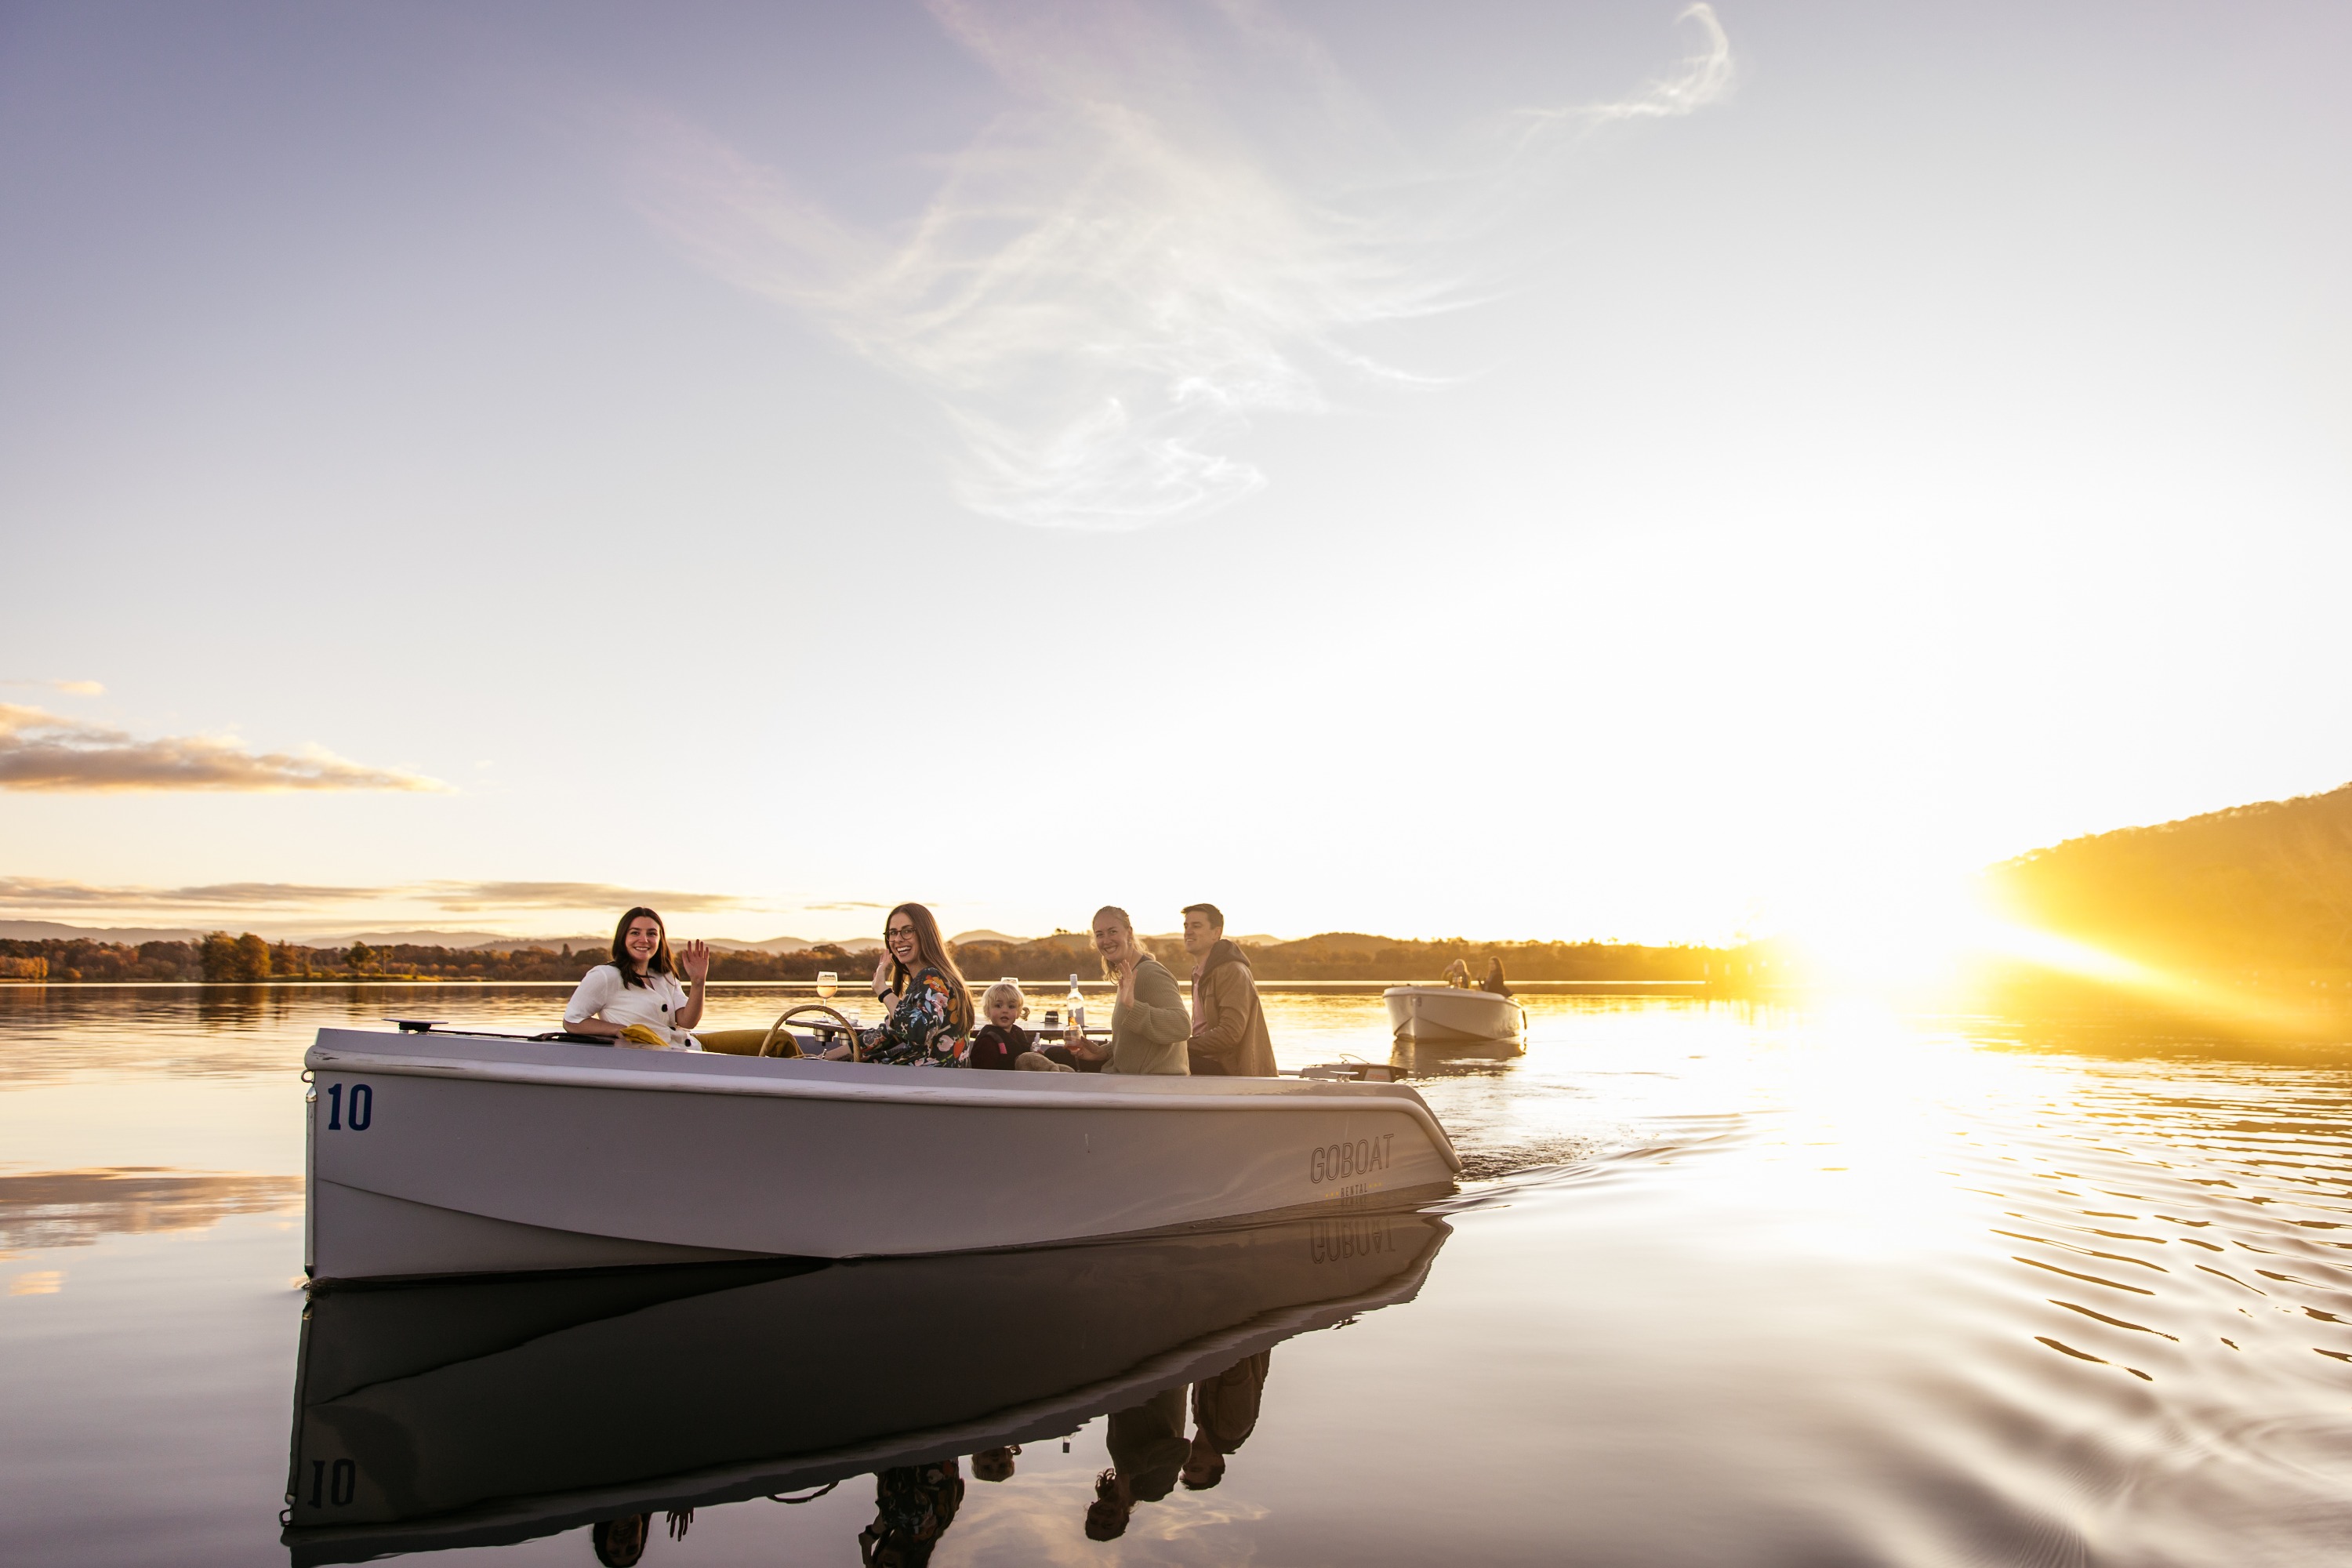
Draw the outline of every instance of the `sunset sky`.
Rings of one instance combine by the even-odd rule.
[[[43,5],[0,5],[0,918],[264,931],[588,931],[649,897],[685,935],[867,934],[896,900],[929,900],[953,930],[1076,927],[1107,900],[1161,931],[1205,898],[1247,932],[1714,940],[1843,912],[2064,837],[2333,787],[2352,777],[2342,602],[2352,575],[2352,10],[2339,5],[1409,4]]]

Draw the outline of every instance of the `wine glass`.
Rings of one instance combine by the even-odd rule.
[[[819,972],[816,977],[816,994],[821,998],[831,998],[836,994],[838,985],[838,976],[837,972]]]

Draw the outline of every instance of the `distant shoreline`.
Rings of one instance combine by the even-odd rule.
[[[254,982],[158,981],[0,981],[0,995],[17,989],[177,989],[235,992],[282,989],[290,991],[329,988],[509,988],[572,991],[577,982],[425,976],[415,979],[274,979]],[[1517,995],[1597,994],[1643,995],[1696,995],[1709,994],[1708,982],[1699,980],[1534,980],[1511,984]],[[1260,993],[1358,994],[1376,994],[1391,986],[1443,984],[1436,976],[1378,980],[1292,981],[1259,980]],[[817,994],[814,983],[803,980],[709,981],[709,992],[754,991]],[[1067,991],[1069,982],[1064,978],[1021,979],[1034,999],[1048,1000]],[[1080,990],[1089,995],[1111,994],[1116,986],[1108,980],[1081,980]],[[849,984],[835,998],[857,1003],[863,989]],[[1179,980],[1180,988],[1190,990],[1189,981]]]
[[[609,943],[583,948],[458,949],[422,945],[323,949],[269,942],[255,932],[231,935],[223,930],[197,942],[155,942],[138,944],[0,939],[0,981],[136,984],[314,984],[532,983],[574,984],[593,966],[610,962]],[[1399,983],[1397,976],[1440,976],[1466,968],[1474,980],[1498,965],[1516,985],[1562,984],[1581,987],[1767,979],[1776,962],[1762,952],[1591,942],[1477,944],[1463,941],[1408,942],[1360,933],[1327,933],[1297,942],[1242,948],[1260,984],[1322,984],[1377,987]],[[976,978],[1012,974],[1060,990],[1072,973],[1098,976],[1101,963],[1087,935],[1064,931],[1050,938],[1015,942],[975,941],[949,949],[959,967]],[[823,973],[839,973],[853,994],[874,966],[871,955],[827,947],[782,954],[748,951],[713,951],[709,976],[713,984],[814,984]],[[1179,937],[1144,937],[1141,945],[1175,974],[1189,974],[1194,963]]]

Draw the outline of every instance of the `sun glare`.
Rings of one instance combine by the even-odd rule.
[[[1891,890],[1881,885],[1816,896],[1786,923],[1792,966],[1809,985],[1836,996],[1952,1002],[1988,995],[2000,982],[2021,978],[2074,979],[2213,1022],[2265,1028],[2297,1028],[2310,1024],[2304,1008],[2214,979],[2174,973],[2059,932],[2014,920],[1991,906],[1976,879],[1968,878]]]
[[[1867,994],[1908,991],[1960,978],[1969,954],[1980,946],[1993,919],[1968,883],[1925,880],[1903,885],[1860,879],[1842,886],[1815,888],[1791,909],[1786,925],[1795,963],[1812,983],[1843,993]]]

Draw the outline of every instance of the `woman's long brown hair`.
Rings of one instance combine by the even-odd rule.
[[[904,914],[914,928],[918,947],[918,966],[936,969],[948,983],[950,993],[950,1025],[958,1038],[969,1034],[975,1017],[969,987],[951,957],[935,919],[926,906],[909,902],[896,906],[885,919],[885,952],[888,952],[888,930],[890,921]],[[892,955],[894,994],[902,994],[912,978],[907,965]]]
[[[634,962],[626,948],[625,939],[631,924],[639,917],[650,917],[655,921],[661,934],[657,949],[646,963],[647,973],[675,974],[676,970],[667,934],[666,922],[657,911],[648,907],[632,907],[618,920],[612,943],[612,960],[626,986],[645,987],[647,982],[636,973]]]

